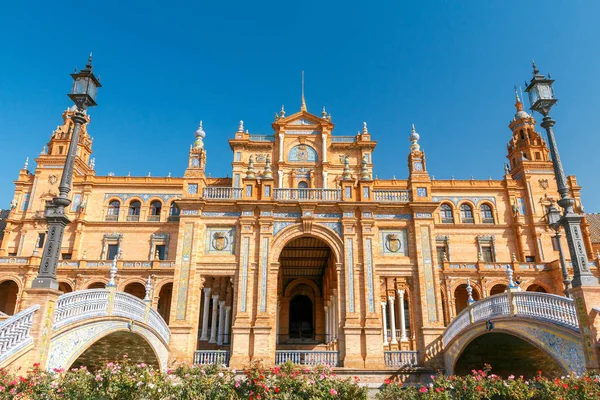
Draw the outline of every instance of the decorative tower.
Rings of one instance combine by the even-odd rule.
[[[206,152],[203,141],[206,135],[203,129],[203,124],[201,120],[199,126],[195,133],[196,138],[194,144],[190,147],[188,163],[188,166],[184,174],[186,184],[185,186],[184,197],[196,197],[201,194],[203,189],[206,185],[206,176],[205,172],[206,162]]]
[[[409,180],[408,187],[413,201],[431,201],[431,180],[427,171],[425,154],[418,143],[420,136],[416,131],[414,123],[411,128],[411,132],[409,136],[410,146],[410,152],[408,156]]]

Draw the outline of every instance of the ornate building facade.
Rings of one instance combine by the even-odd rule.
[[[205,134],[201,123],[189,152],[188,166],[181,177],[97,176],[95,171],[91,139],[84,125],[79,140],[68,225],[63,241],[58,273],[61,292],[105,287],[109,279],[109,269],[116,258],[118,289],[143,299],[147,280],[152,286],[151,306],[167,321],[171,334],[169,361],[201,362],[214,354],[228,354],[230,366],[242,366],[259,359],[270,365],[289,359],[300,363],[312,358],[343,367],[378,371],[394,363],[393,356],[409,357],[411,366],[442,367],[440,338],[445,328],[469,302],[469,291],[475,301],[507,290],[507,270],[509,265],[523,290],[562,294],[563,286],[556,240],[544,216],[557,191],[548,147],[517,96],[516,113],[509,125],[506,170],[502,180],[438,180],[430,173],[414,127],[408,138],[406,179],[374,179],[375,141],[366,124],[356,136],[335,135],[331,117],[324,109],[320,116],[309,113],[303,100],[300,111],[288,116],[283,109],[275,115],[270,135],[250,134],[241,123],[229,142],[232,152],[232,178],[211,178],[204,172],[210,150],[204,147]],[[36,276],[47,231],[43,215],[46,202],[55,197],[73,126],[69,109],[36,160],[36,169],[22,168],[15,183],[15,192],[0,249],[0,311],[10,315],[22,308],[23,294]],[[581,226],[589,259],[596,259],[585,218]],[[571,194],[582,212],[580,189],[574,176],[569,178]]]

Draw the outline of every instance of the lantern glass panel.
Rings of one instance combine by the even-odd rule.
[[[558,225],[560,221],[561,216],[559,211],[554,207],[550,207],[548,210],[547,216],[548,220],[548,224],[551,226]]]
[[[72,93],[75,94],[87,94],[88,89],[88,85],[90,81],[91,80],[87,77],[77,77],[74,83]]]
[[[89,79],[88,92],[88,94],[94,101],[97,93],[97,87],[92,79]]]
[[[537,84],[537,88],[539,99],[544,100],[550,100],[554,99],[551,83],[543,82],[543,83],[539,83]]]

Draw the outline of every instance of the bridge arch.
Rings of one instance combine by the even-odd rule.
[[[549,294],[529,292],[508,292],[486,298],[473,304],[456,317],[443,334],[444,358],[447,374],[454,374],[457,362],[467,347],[478,338],[491,333],[510,335],[530,344],[548,356],[566,373],[574,372],[580,375],[585,372],[585,358],[574,305],[571,299]]]

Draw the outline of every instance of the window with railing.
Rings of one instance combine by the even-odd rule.
[[[136,222],[139,221],[140,212],[141,208],[141,204],[139,201],[135,200],[130,203],[128,212],[127,221],[132,221]]]
[[[440,206],[440,210],[441,222],[450,224],[454,223],[453,211],[451,206],[447,204],[443,204]]]
[[[470,223],[474,223],[473,213],[472,209],[469,205],[465,204],[460,205],[461,221],[463,224]]]
[[[483,204],[480,208],[482,223],[487,224],[494,224],[494,219],[491,206],[487,204]]]
[[[156,200],[151,203],[150,208],[150,213],[148,216],[147,220],[150,221],[157,222],[155,221],[160,221],[160,216],[162,208],[162,204],[160,201]]]
[[[111,200],[113,201],[110,201],[107,209],[107,213],[105,219],[107,221],[117,221],[118,219],[120,208],[120,201],[116,200]]]
[[[169,213],[168,221],[172,222],[173,221],[179,221],[180,210],[176,203],[174,202],[172,202],[170,206]]]

